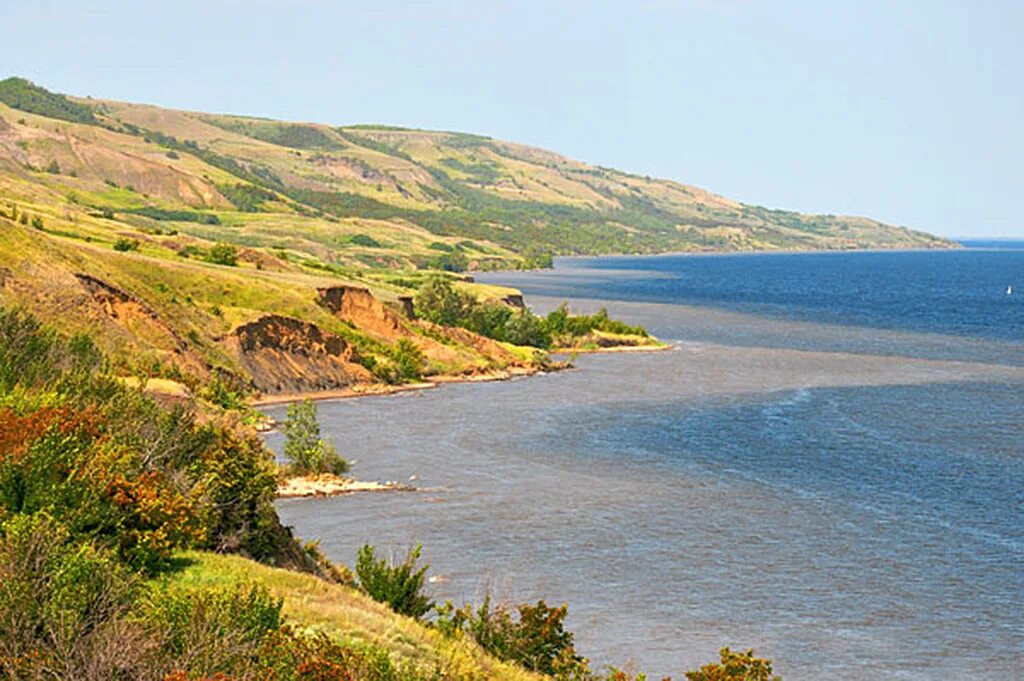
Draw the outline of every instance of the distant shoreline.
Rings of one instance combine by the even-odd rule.
[[[615,253],[584,255],[555,255],[556,261],[576,261],[609,258],[619,258],[642,259],[686,256],[703,257],[758,255],[840,254],[905,253],[949,252],[972,248],[959,241],[955,241],[948,245],[931,247],[887,248],[819,249],[771,249],[725,250],[673,251],[653,253]],[[469,274],[497,274],[523,272],[540,272],[551,271],[556,268],[524,270],[497,270]],[[1024,240],[1020,240],[1023,248]]]

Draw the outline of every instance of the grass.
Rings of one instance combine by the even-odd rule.
[[[399,615],[352,588],[331,584],[313,576],[287,570],[272,568],[241,557],[192,551],[180,555],[184,568],[166,578],[177,586],[199,588],[256,582],[265,585],[274,596],[284,600],[283,614],[295,625],[306,631],[322,633],[338,639],[354,639],[373,642],[384,647],[395,660],[408,662],[429,668],[438,665],[452,678],[487,678],[502,681],[539,681],[542,677],[491,657],[476,645],[466,640],[451,640],[418,621]]]

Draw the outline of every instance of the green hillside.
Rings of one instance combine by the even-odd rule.
[[[15,77],[0,82],[0,303],[21,305],[68,333],[87,331],[126,374],[182,381],[195,390],[243,394],[313,392],[456,375],[500,376],[540,369],[545,359],[532,348],[549,349],[553,341],[580,346],[612,342],[595,336],[570,338],[521,310],[514,291],[476,285],[462,271],[548,266],[552,255],[721,249],[817,249],[950,247],[949,241],[865,219],[805,215],[744,205],[693,187],[582,164],[546,151],[470,134],[362,126],[344,127],[175,111],[142,105],[68,97]],[[426,282],[441,275],[458,282],[433,301],[448,308],[416,314],[411,302]],[[645,344],[654,342],[641,336],[614,342]]]
[[[524,256],[701,250],[897,248],[948,246],[950,242],[864,218],[811,215],[747,205],[686,185],[584,164],[547,151],[471,134],[366,126],[339,127],[177,111],[126,103],[62,97],[17,79],[0,82],[0,165],[6,193],[65,204],[73,191],[84,208],[112,213],[116,222],[139,229],[175,229],[181,234],[296,252],[325,264],[358,267],[480,269],[517,266]]]

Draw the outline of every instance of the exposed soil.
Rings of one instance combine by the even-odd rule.
[[[372,383],[375,379],[368,370],[357,362],[352,346],[341,336],[321,329],[316,325],[280,315],[268,315],[235,329],[224,343],[251,377],[255,386],[263,393],[301,392],[339,389],[362,383]]]

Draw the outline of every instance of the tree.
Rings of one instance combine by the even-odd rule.
[[[348,471],[349,465],[336,451],[332,444],[322,439],[316,405],[311,399],[289,405],[284,426],[285,438],[284,455],[290,462],[295,473],[302,474],[314,474],[329,473],[339,475]]]
[[[474,302],[471,297],[456,290],[448,278],[440,276],[435,276],[430,279],[418,290],[414,300],[414,304],[417,316],[432,322],[447,326],[459,325]]]
[[[551,344],[551,335],[545,328],[543,320],[527,310],[518,310],[506,322],[504,326],[504,340],[517,345],[541,348],[548,348]]]

